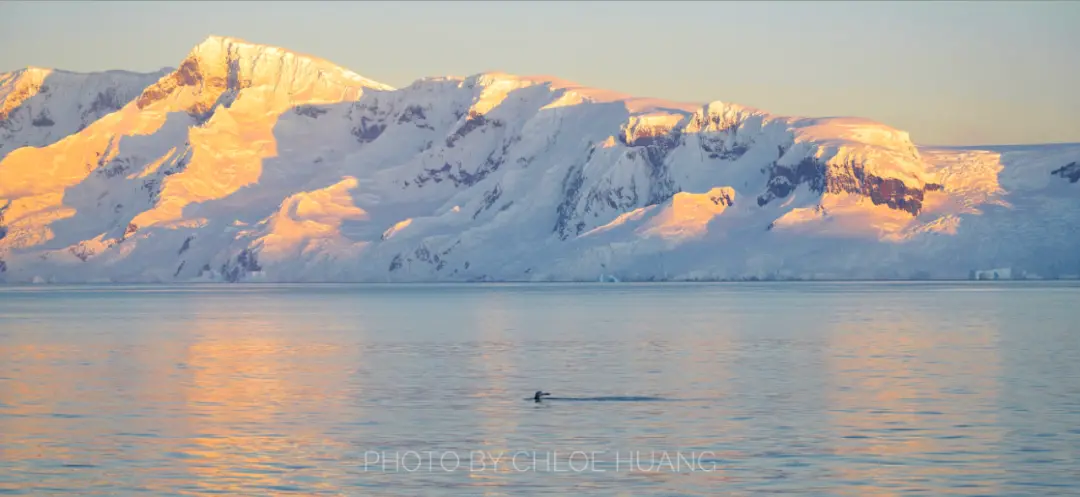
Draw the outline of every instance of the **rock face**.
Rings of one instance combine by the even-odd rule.
[[[810,191],[820,194],[832,194],[849,193],[867,198],[875,205],[885,205],[890,208],[907,212],[917,217],[922,208],[925,192],[941,190],[941,185],[934,183],[925,183],[920,187],[909,187],[899,178],[883,178],[866,172],[864,164],[853,161],[833,165],[822,163],[808,156],[794,166],[786,166],[773,165],[770,170],[770,177],[766,187],[766,192],[758,197],[758,204],[762,206],[774,199],[785,197],[799,185],[807,185]]]
[[[875,122],[851,118],[813,119],[781,116],[725,102],[697,104],[640,99],[549,78],[492,73],[423,79],[397,90],[317,58],[230,38],[212,37],[195,47],[176,69],[147,74],[115,72],[83,75],[30,69],[0,77],[0,281],[384,281],[595,280],[967,277],[974,268],[1017,267],[1012,274],[1053,275],[1076,273],[1078,196],[1046,181],[1057,176],[1076,183],[1080,146],[1037,146],[1003,151],[917,148],[906,133]]]

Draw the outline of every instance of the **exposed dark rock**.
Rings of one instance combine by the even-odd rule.
[[[101,116],[119,110],[123,105],[117,95],[115,88],[110,87],[98,93],[88,109],[82,113],[82,118]]]
[[[392,272],[397,270],[401,268],[403,264],[402,255],[399,253],[393,258],[389,266],[389,271]]]
[[[745,140],[741,142],[736,140],[739,128],[743,121],[739,116],[716,114],[705,115],[701,114],[696,114],[693,119],[703,131],[699,135],[700,144],[702,149],[707,152],[710,159],[717,159],[733,161],[743,156],[754,142]]]
[[[31,124],[36,127],[49,127],[54,125],[55,123],[51,118],[47,110],[44,110],[40,113],[32,120]]]
[[[250,272],[259,271],[263,268],[257,262],[256,254],[249,249],[243,249],[237,258],[237,262],[238,266]]]
[[[386,125],[381,123],[377,123],[366,117],[361,117],[361,123],[351,130],[352,135],[356,137],[357,141],[361,143],[370,143],[379,137],[386,128]]]
[[[493,151],[481,165],[473,172],[466,171],[458,162],[456,170],[448,163],[444,163],[444,166],[438,169],[426,169],[414,179],[416,186],[421,187],[429,181],[440,183],[445,180],[451,181],[455,187],[472,186],[484,179],[493,172],[499,169],[504,162],[502,157],[495,157]]]
[[[239,281],[245,275],[251,272],[259,271],[263,268],[257,263],[257,254],[249,249],[244,249],[238,254],[234,265],[227,263],[221,265],[220,271],[223,277],[227,282],[234,283]]]
[[[153,178],[149,178],[144,180],[141,188],[147,192],[148,200],[151,205],[155,204],[160,196],[161,190],[160,180]]]
[[[628,152],[627,157],[633,159],[640,156],[646,164],[650,181],[646,203],[650,205],[664,202],[682,190],[670,176],[666,160],[667,155],[682,142],[682,131],[679,127],[669,128],[658,126],[640,126],[632,131],[626,129],[619,136],[619,140],[626,145],[636,149]]]
[[[749,146],[742,144],[736,144],[729,148],[724,147],[710,148],[707,144],[703,142],[702,147],[705,151],[710,152],[708,156],[711,159],[717,159],[733,161],[741,157],[749,150]]]
[[[2,273],[6,272],[7,268],[7,266],[6,262],[2,259],[0,259],[0,273]]]
[[[574,214],[581,195],[581,189],[584,183],[584,176],[581,166],[572,166],[567,172],[562,183],[562,200],[557,208],[557,217],[553,232],[558,234],[561,240],[565,240],[570,236],[568,225]],[[576,234],[580,234],[584,226],[578,226]]]
[[[155,102],[163,99],[172,91],[178,87],[197,85],[203,81],[202,75],[199,71],[199,59],[193,55],[187,58],[181,63],[180,67],[167,78],[165,78],[145,89],[136,101],[136,105],[140,110]]]
[[[196,237],[192,236],[188,236],[183,243],[181,247],[178,252],[178,255],[182,254],[190,248],[190,245],[191,241]]]
[[[3,206],[0,206],[0,240],[5,238],[8,232],[8,228],[4,224],[4,218],[6,210],[12,205],[12,201],[8,200]]]
[[[202,127],[213,115],[215,110],[213,106],[207,107],[196,105],[187,114],[193,119],[195,127]]]
[[[498,200],[502,193],[500,185],[496,184],[494,188],[485,192],[482,204],[476,211],[472,217],[475,219],[484,211],[488,209]]]
[[[173,78],[177,86],[193,86],[202,82],[203,78],[198,69],[199,59],[193,55],[185,59],[177,70],[173,73]]]
[[[619,140],[624,144],[631,147],[647,147],[651,145],[655,145],[661,148],[669,150],[677,146],[681,137],[681,130],[676,128],[669,128],[658,126],[653,126],[643,125],[633,129],[624,129],[622,133],[618,135]]]
[[[733,161],[743,156],[749,149],[753,142],[739,142],[734,139],[737,134],[738,125],[742,123],[734,118],[725,119],[717,114],[709,117],[719,133],[713,132],[701,132],[698,136],[700,146],[703,151],[707,153],[709,158]],[[699,114],[694,120],[700,120]],[[731,144],[727,145],[730,140]]]
[[[453,134],[446,139],[446,146],[452,148],[456,142],[476,129],[481,127],[486,124],[491,123],[493,127],[503,127],[503,122],[496,120],[488,120],[484,115],[474,111],[469,111],[469,117],[461,127]]]
[[[721,192],[717,195],[710,196],[710,200],[716,205],[722,205],[726,207],[730,207],[734,205],[732,197],[725,191]]]
[[[781,166],[774,163],[770,170],[770,177],[766,185],[766,192],[758,197],[757,202],[759,206],[763,206],[775,198],[784,198],[800,184],[805,183],[809,184],[811,190],[817,193],[824,192],[826,166],[812,158],[804,158],[800,163],[794,166]]]
[[[914,216],[920,213],[924,196],[924,190],[919,188],[911,188],[906,186],[903,181],[893,178],[883,178],[866,173],[863,163],[858,163],[853,160],[846,163],[838,170],[834,167],[826,177],[826,192],[835,194],[843,192],[862,195],[870,198],[874,205],[886,205],[892,209],[905,211]]]
[[[799,184],[807,184],[812,192],[833,194],[848,193],[860,195],[870,198],[874,205],[886,205],[890,208],[907,212],[914,216],[920,213],[924,196],[924,189],[907,187],[901,180],[893,178],[883,178],[866,173],[863,163],[852,161],[830,167],[808,156],[795,166],[782,166],[774,164],[769,170],[770,178],[766,185],[766,191],[757,198],[758,206],[764,206],[774,199],[787,197]],[[925,190],[936,191],[942,186],[931,183],[926,186]]]
[[[415,120],[425,120],[426,116],[423,107],[416,105],[411,105],[406,108],[398,118],[398,124],[412,122]]]
[[[116,158],[106,166],[105,156],[102,156],[99,160],[98,167],[96,170],[96,174],[103,176],[108,179],[123,175],[130,171],[132,164],[137,161],[131,158],[125,157]]]
[[[414,250],[414,254],[418,260],[425,262],[431,262],[430,256],[431,256],[430,252],[425,246],[421,246]]]
[[[1080,179],[1080,163],[1076,162],[1072,162],[1051,172],[1052,175],[1056,175],[1064,179],[1066,179],[1071,183],[1077,183]]]
[[[381,107],[380,100],[376,97],[365,98],[353,105],[346,116],[352,121],[354,114],[360,114],[362,119],[368,116],[375,116],[381,120],[393,112],[393,106]]]
[[[177,155],[172,158],[172,163],[167,167],[162,170],[162,175],[169,176],[183,171],[188,166],[194,151],[191,149],[190,144],[185,144],[185,153]]]
[[[187,261],[182,261],[174,273],[174,278],[176,278],[179,274],[183,268],[186,262]]]
[[[227,74],[225,78],[214,76],[206,78],[200,70],[200,62],[196,55],[191,55],[181,63],[180,67],[170,75],[144,90],[136,102],[136,106],[140,109],[165,98],[177,88],[201,85],[199,101],[186,110],[197,126],[201,126],[209,120],[218,106],[230,107],[238,95],[239,91],[250,86],[251,82],[240,78],[239,60],[235,54],[230,53],[226,61],[227,67]]]
[[[438,169],[425,168],[424,172],[420,174],[414,179],[418,187],[421,187],[430,180],[436,183],[441,183],[446,175],[452,170],[452,166],[448,163],[444,163],[444,166]],[[460,170],[460,163],[458,167]]]
[[[74,246],[69,248],[69,252],[74,255],[82,261],[85,262],[91,257],[96,254],[94,250],[85,246],[83,242],[80,243]]]
[[[39,93],[42,87],[35,84],[29,84],[21,88],[17,88],[6,97],[4,101],[0,102],[0,126],[7,128],[5,121],[9,118],[11,113],[19,111],[24,108],[21,104],[29,99],[34,95]]]
[[[668,168],[665,162],[666,156],[669,150],[660,148],[656,146],[650,146],[645,148],[645,154],[643,155],[649,167],[649,180],[650,178],[648,205],[657,204],[664,202],[681,191],[681,187],[675,184],[674,180],[670,177]]]
[[[294,108],[294,112],[299,115],[313,118],[317,118],[322,115],[326,114],[328,111],[327,109],[323,109],[313,105],[301,105]]]
[[[923,190],[915,188],[908,188],[900,179],[884,179],[874,176],[867,176],[863,182],[863,188],[850,193],[861,193],[869,197],[875,205],[884,204],[893,209],[904,211],[917,216],[921,210],[924,194]]]
[[[624,211],[634,208],[638,205],[639,199],[637,188],[636,178],[631,177],[628,193],[626,187],[622,186],[614,188],[593,188],[586,198],[583,213],[588,213],[593,212],[593,207],[598,204],[603,205],[613,210]]]
[[[417,261],[424,262],[434,266],[437,272],[447,265],[447,261],[437,253],[433,252],[426,245],[422,245],[415,249],[413,253]],[[442,253],[444,255],[450,251],[448,249]],[[396,261],[400,262],[399,258],[395,258]],[[412,259],[407,259],[407,262],[411,262]],[[393,261],[391,267],[395,267]]]
[[[251,82],[240,78],[239,60],[235,54],[230,53],[226,61],[227,67],[227,73],[225,78],[215,76],[205,79],[201,92],[206,100],[213,99],[213,102],[208,105],[202,102],[198,102],[188,109],[188,113],[195,121],[197,126],[203,126],[213,115],[218,107],[230,108],[238,96],[240,90],[251,86]]]

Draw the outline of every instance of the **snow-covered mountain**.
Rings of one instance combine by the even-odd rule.
[[[41,147],[49,145],[83,129],[91,123],[108,114],[118,110],[141,93],[145,88],[172,70],[165,68],[157,72],[145,74],[123,71],[83,74],[32,67],[0,75],[0,157],[17,148],[26,146]]]
[[[974,275],[1061,277],[1080,274],[1080,144],[967,149],[916,147],[905,132],[863,119],[785,117],[726,102],[680,103],[631,97],[550,78],[487,73],[464,77],[424,78],[401,90],[374,82],[319,58],[230,38],[211,37],[193,49],[177,68],[150,74],[119,72],[80,74],[32,68],[0,76],[0,282],[175,281],[356,281],[595,280],[831,278],[965,278]]]

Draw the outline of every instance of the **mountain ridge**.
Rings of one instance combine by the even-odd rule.
[[[963,278],[988,268],[1014,268],[1025,277],[1063,277],[1080,273],[1075,213],[1080,206],[1071,179],[1080,145],[994,151],[919,147],[905,131],[865,118],[783,116],[729,102],[686,103],[630,96],[547,76],[520,76],[492,70],[474,75],[423,77],[400,89],[379,83],[320,58],[231,37],[211,36],[194,47],[174,70],[95,77],[94,91],[120,95],[93,113],[63,121],[72,132],[43,135],[31,122],[47,107],[49,116],[75,116],[94,92],[69,83],[50,107],[14,105],[0,121],[0,181],[0,281],[414,281],[561,280]],[[15,88],[0,74],[0,102],[6,102]]]

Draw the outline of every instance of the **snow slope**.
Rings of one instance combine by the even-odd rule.
[[[26,146],[39,147],[49,145],[83,129],[91,123],[110,113],[114,112],[136,97],[149,85],[173,69],[167,68],[148,74],[119,71],[87,74],[31,67],[16,72],[0,74],[0,157],[17,148]]]
[[[400,90],[375,82],[321,59],[231,38],[209,37],[174,69],[151,75],[115,72],[83,75],[30,69],[1,77],[0,138],[0,282],[152,281],[353,281],[600,280],[831,278],[965,278],[979,269],[1010,268],[1013,276],[1066,277],[1080,273],[1077,213],[1080,206],[1080,144],[1007,148],[957,149],[917,147],[905,132],[863,119],[785,117],[726,102],[682,103],[636,98],[555,79],[494,73],[422,79]],[[32,123],[43,115],[54,123],[47,131]],[[110,95],[108,105],[95,105],[97,95]]]

